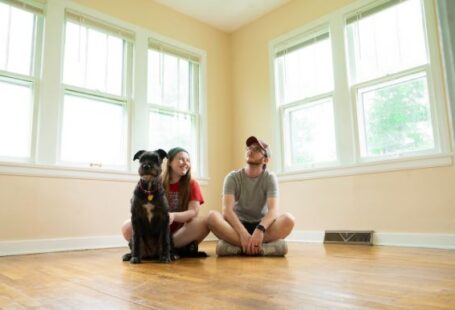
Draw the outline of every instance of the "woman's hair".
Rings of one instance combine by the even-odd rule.
[[[179,203],[177,211],[185,211],[188,209],[188,205],[190,200],[191,192],[190,184],[191,178],[191,165],[186,174],[180,178],[179,183]],[[172,170],[170,164],[177,154],[181,152],[189,153],[184,149],[179,147],[169,150],[165,168],[163,170],[163,185],[167,196],[169,192],[169,187]]]

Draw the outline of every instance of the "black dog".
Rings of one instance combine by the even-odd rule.
[[[140,263],[142,258],[157,258],[160,262],[169,263],[173,257],[173,244],[169,226],[169,208],[164,189],[161,182],[161,167],[163,159],[168,155],[163,149],[159,149],[152,152],[143,150],[136,152],[133,160],[139,159],[140,165],[138,171],[141,178],[136,186],[131,202],[131,219],[133,231],[133,235],[130,246],[131,252],[123,256],[124,261],[129,261],[134,264]]]

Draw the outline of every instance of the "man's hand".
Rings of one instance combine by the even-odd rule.
[[[245,230],[246,231],[240,234],[240,240],[243,254],[244,253],[249,254],[249,246],[251,238],[251,235]]]
[[[264,238],[264,234],[261,230],[257,229],[255,229],[252,236],[249,241],[248,247],[247,254],[252,255],[258,255],[262,249],[263,240]]]

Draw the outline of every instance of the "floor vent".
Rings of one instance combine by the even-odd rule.
[[[329,244],[353,244],[368,245],[372,245],[373,239],[373,231],[359,231],[343,230],[337,231],[331,230],[329,231],[325,231],[324,239],[324,243]]]

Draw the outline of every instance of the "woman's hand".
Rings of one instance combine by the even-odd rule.
[[[174,221],[174,213],[169,213],[169,225],[171,225]]]

